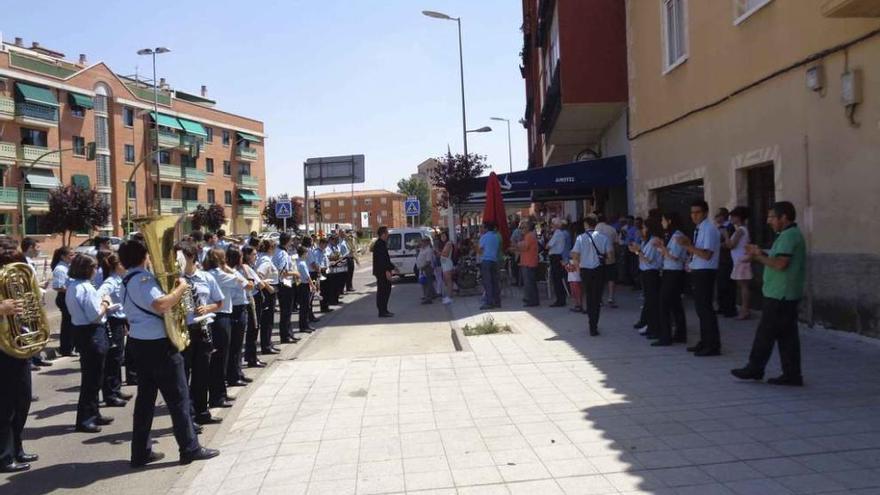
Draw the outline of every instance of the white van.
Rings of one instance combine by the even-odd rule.
[[[416,259],[420,246],[421,239],[426,238],[433,239],[431,231],[426,228],[390,228],[387,244],[390,258],[395,268],[395,273],[401,277],[410,276],[418,277],[418,271],[416,265]]]

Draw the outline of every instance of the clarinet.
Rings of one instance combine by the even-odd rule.
[[[198,322],[198,323],[203,342],[211,345],[213,353],[213,342],[211,333],[208,328],[208,324],[205,319]],[[190,304],[192,307],[191,311],[195,314],[195,311],[199,304],[197,292],[192,281],[189,277],[186,277],[187,284],[189,285],[190,300]]]

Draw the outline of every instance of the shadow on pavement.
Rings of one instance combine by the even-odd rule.
[[[96,436],[90,437],[82,442],[84,444],[91,445],[104,443],[113,445],[126,444],[131,442],[132,434],[131,430],[107,435]],[[173,434],[173,429],[170,427],[151,431],[150,435],[153,439],[166,436]]]
[[[32,409],[31,414],[37,419],[43,419],[66,413],[66,412],[75,411],[77,407],[77,403],[71,401],[70,403],[60,404],[47,407],[43,409],[34,411]]]
[[[47,437],[59,436],[69,434],[74,432],[74,424],[64,424],[62,425],[53,425],[37,427],[26,426],[23,435],[25,442],[39,439]]]
[[[80,369],[77,367],[70,367],[68,368],[55,368],[47,370],[42,370],[36,373],[40,375],[57,376],[61,376],[80,373]]]
[[[133,472],[127,460],[116,460],[88,463],[82,463],[74,462],[37,468],[33,468],[29,471],[13,475],[8,478],[11,493],[18,495],[41,495],[60,490],[84,489],[95,482],[119,476],[125,476]],[[160,469],[177,464],[174,462],[164,462],[142,468],[146,470]]]

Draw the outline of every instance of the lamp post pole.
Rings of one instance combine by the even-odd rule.
[[[512,167],[512,153],[511,136],[510,119],[503,118],[497,117],[491,117],[491,120],[502,121],[506,122],[507,126],[508,147],[509,169],[510,174],[513,172]]]
[[[151,55],[152,59],[153,81],[154,111],[154,152],[158,154],[159,146],[159,124],[158,97],[159,85],[157,77],[156,62],[156,55],[170,52],[170,49],[163,47],[158,47],[154,49],[148,48],[142,49],[137,52],[138,55]],[[161,186],[158,186],[159,191],[155,196],[156,213],[161,215]],[[159,167],[159,160],[157,159],[156,175],[155,184],[161,184],[161,177]],[[148,176],[151,174],[148,170]]]
[[[57,154],[74,150],[74,148],[51,150],[44,153],[29,162],[25,168],[21,170],[21,176],[18,185],[18,203],[20,219],[20,231],[22,240],[26,235],[26,216],[25,193],[25,187],[24,187],[28,172],[41,160],[48,155]]]

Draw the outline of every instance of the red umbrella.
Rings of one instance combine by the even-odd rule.
[[[510,233],[499,180],[494,172],[491,172],[486,184],[486,201],[483,212],[483,222],[490,221],[494,223],[502,238],[504,248],[508,248]]]

